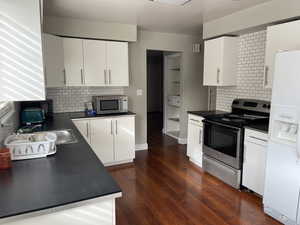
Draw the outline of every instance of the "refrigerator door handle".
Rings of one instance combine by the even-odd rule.
[[[297,138],[296,147],[297,159],[297,163],[300,164],[300,137],[299,126],[300,126],[298,123],[297,134]]]

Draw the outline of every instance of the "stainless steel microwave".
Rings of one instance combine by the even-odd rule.
[[[122,95],[105,95],[103,96],[93,96],[93,98],[92,98],[94,110],[95,110],[97,114],[107,114],[120,113],[124,113],[128,112],[128,96]]]

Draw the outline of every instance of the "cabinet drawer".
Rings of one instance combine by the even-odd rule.
[[[205,119],[203,117],[190,114],[189,113],[188,119],[188,123],[191,123],[197,125],[201,127],[203,127],[203,122],[201,121]]]
[[[267,145],[268,141],[268,134],[266,133],[261,132],[249,129],[245,129],[245,141],[254,142],[258,144],[265,145]]]

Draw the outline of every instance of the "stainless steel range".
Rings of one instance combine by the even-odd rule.
[[[232,112],[221,116],[215,116],[207,118],[203,121],[204,125],[204,143],[203,150],[204,154],[203,161],[203,169],[207,172],[219,178],[228,184],[238,189],[240,188],[241,180],[243,156],[244,126],[257,123],[268,122],[270,113],[270,102],[258,100],[244,99],[235,99],[232,104]]]

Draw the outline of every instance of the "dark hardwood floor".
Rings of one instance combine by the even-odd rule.
[[[140,151],[136,153],[135,164],[111,167],[108,169],[121,187],[123,191],[123,197],[117,200],[116,208],[117,218],[117,225],[263,225],[280,224],[268,216],[263,213],[261,199],[250,193],[242,192],[234,189],[206,173],[201,169],[189,162],[186,156],[186,146],[182,145],[178,145],[176,141],[156,131],[151,133],[148,140],[150,145],[149,151]]]

